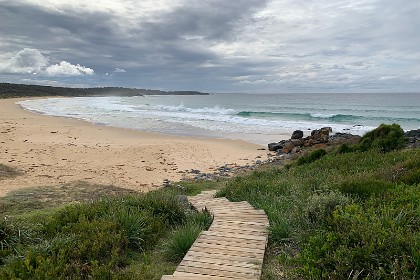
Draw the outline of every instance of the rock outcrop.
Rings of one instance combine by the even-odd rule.
[[[409,147],[420,147],[420,129],[416,129],[418,130],[414,130],[408,131],[405,133],[406,138],[407,136],[408,142]]]
[[[358,142],[361,137],[357,135],[354,135],[346,133],[337,133],[333,135],[330,135],[332,131],[332,127],[323,127],[323,128],[312,131],[310,136],[303,138],[303,131],[299,130],[294,131],[290,139],[281,141],[276,143],[272,143],[268,144],[268,149],[271,151],[276,151],[279,153],[299,153],[303,147],[310,147],[314,146],[319,148],[323,148],[328,145],[350,144],[354,144]]]

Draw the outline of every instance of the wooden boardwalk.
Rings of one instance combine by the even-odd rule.
[[[162,276],[161,280],[175,280],[179,279],[190,280],[201,280],[252,279],[256,280],[260,279],[265,249],[268,238],[267,228],[269,224],[267,217],[263,210],[256,210],[247,202],[231,202],[225,198],[214,198],[216,191],[206,191],[196,196],[188,198],[190,202],[196,209],[201,210],[207,208],[214,216],[213,222],[208,231],[203,231],[194,243],[176,270],[173,275],[166,275]]]

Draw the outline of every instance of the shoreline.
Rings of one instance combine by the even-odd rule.
[[[71,183],[79,181],[83,181],[94,184],[112,185],[137,191],[146,191],[161,187],[165,180],[178,181],[187,175],[190,170],[199,170],[204,173],[216,171],[219,167],[227,164],[238,165],[254,164],[259,159],[264,160],[268,158],[267,151],[261,150],[262,146],[240,140],[178,136],[94,124],[80,119],[51,116],[23,109],[16,102],[30,99],[28,98],[0,99],[0,116],[2,120],[0,127],[0,163],[19,169],[24,174],[14,178],[0,180],[0,197],[5,196],[8,192],[24,188]]]

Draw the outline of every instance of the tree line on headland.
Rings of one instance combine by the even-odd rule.
[[[122,87],[105,87],[83,88],[76,88],[56,87],[50,86],[30,85],[22,84],[0,83],[0,99],[9,98],[27,97],[50,96],[68,96],[72,97],[89,96],[133,96],[156,95],[207,95],[209,94],[196,91],[166,91],[151,89],[124,88]]]

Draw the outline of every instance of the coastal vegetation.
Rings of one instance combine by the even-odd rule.
[[[43,196],[48,197],[57,192],[67,192],[59,187],[47,187],[43,190],[26,190],[11,194],[0,200],[0,279],[159,279],[164,274],[171,274],[199,233],[211,224],[211,215],[192,211],[185,200],[185,195],[194,195],[204,189],[213,188],[219,189],[218,196],[224,196],[233,201],[248,200],[254,207],[265,210],[270,222],[269,237],[262,279],[389,279],[419,279],[420,273],[420,148],[404,148],[405,140],[397,125],[382,125],[352,146],[343,146],[322,150],[309,151],[300,158],[286,165],[264,165],[250,173],[242,174],[227,180],[212,181],[182,182],[145,194],[129,193],[111,186],[96,186],[96,195],[69,190],[89,189],[82,183],[66,187],[70,193],[65,199],[48,200],[42,205]],[[18,197],[38,197],[38,204]]]
[[[166,91],[150,89],[125,88],[119,87],[107,87],[85,88],[77,88],[55,87],[51,86],[29,85],[22,84],[0,83],[0,99],[9,98],[29,97],[58,96],[66,96],[70,97],[85,96],[133,96],[156,95],[206,95],[208,94],[196,91]]]

